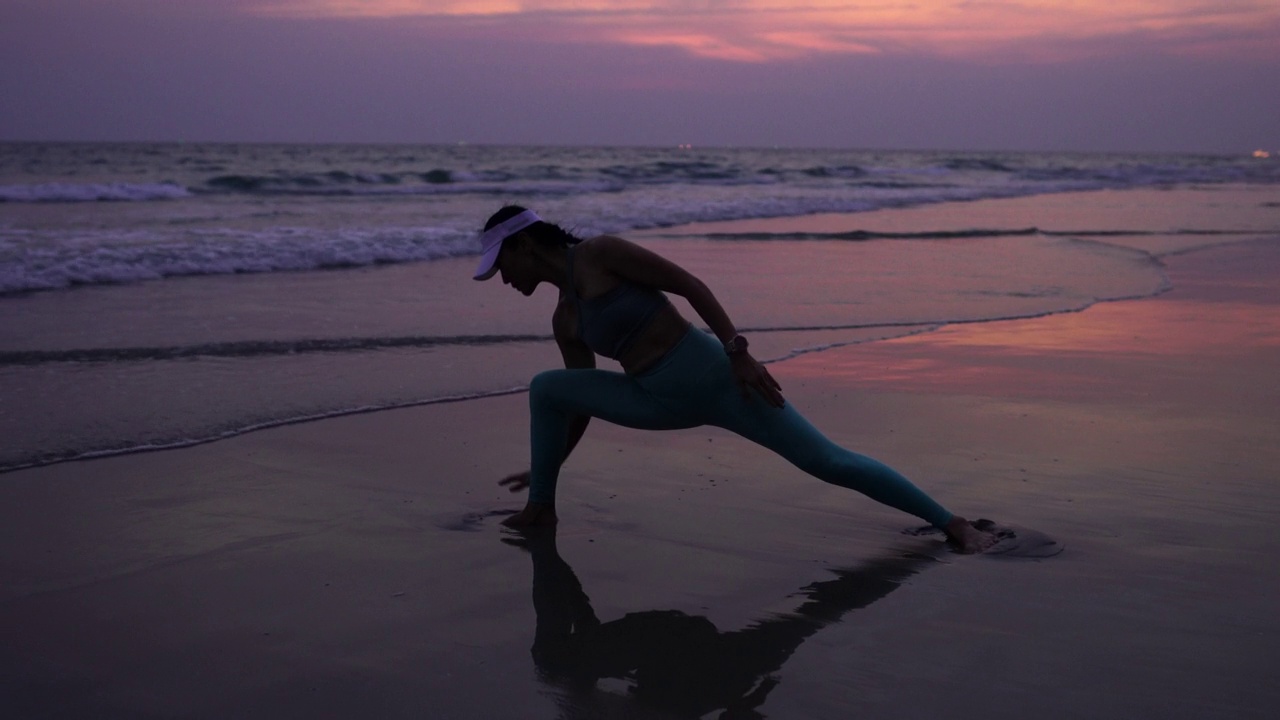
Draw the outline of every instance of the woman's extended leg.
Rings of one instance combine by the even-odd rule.
[[[831,441],[804,418],[791,404],[779,409],[766,406],[761,398],[742,402],[754,406],[734,412],[713,423],[743,436],[775,452],[802,470],[826,482],[858,491],[879,502],[916,516],[939,528],[945,528],[954,516],[904,476],[884,463],[844,448]]]
[[[878,461],[843,448],[831,441],[815,428],[789,403],[784,408],[773,408],[758,396],[744,398],[734,379],[730,364],[719,343],[705,333],[695,332],[681,348],[681,353],[673,359],[674,371],[652,380],[641,379],[650,394],[669,405],[688,409],[700,422],[725,428],[774,451],[801,469],[827,482],[858,491],[882,503],[919,517],[938,527],[946,527],[953,515],[898,472]]]
[[[724,405],[738,408],[722,415],[723,422],[712,421],[776,452],[803,470],[827,482],[856,490],[880,502],[921,518],[940,529],[965,553],[980,553],[993,545],[997,539],[993,534],[977,530],[963,518],[951,513],[899,473],[881,462],[841,447],[828,439],[799,414],[790,404],[780,409],[767,406],[761,398],[743,399],[739,392],[726,397]]]

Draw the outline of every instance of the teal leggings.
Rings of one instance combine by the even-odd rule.
[[[802,470],[826,482],[858,491],[877,501],[916,516],[937,527],[945,526],[953,515],[891,467],[836,445],[810,424],[788,403],[782,408],[772,408],[760,397],[743,398],[721,344],[705,332],[694,328],[652,369],[635,376],[598,369],[567,369],[546,371],[535,376],[530,385],[532,467],[529,501],[553,505],[558,474],[565,454],[570,424],[575,416],[589,416],[630,428],[654,430],[680,429],[708,425],[725,428],[773,451]]]

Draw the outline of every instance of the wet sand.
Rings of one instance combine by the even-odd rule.
[[[500,529],[498,519],[521,502],[493,484],[527,457],[524,395],[374,413],[269,430],[197,447],[7,473],[0,486],[0,703],[6,717],[393,718],[617,718],[772,717],[1270,718],[1280,694],[1271,681],[1279,651],[1280,463],[1280,241],[1225,246],[1166,259],[1173,290],[1156,298],[1103,304],[1079,313],[1028,320],[954,326],[931,333],[802,356],[771,367],[792,401],[836,440],[900,468],[957,513],[1038,529],[1066,543],[1065,553],[1041,560],[957,556],[932,537],[906,534],[918,521],[802,475],[762,450],[713,429],[645,434],[596,423],[561,478],[559,531],[525,539]]]

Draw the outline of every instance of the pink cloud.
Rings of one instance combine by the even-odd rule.
[[[1001,4],[1017,34],[977,22],[993,6],[945,5],[973,12],[948,25],[926,12],[900,21],[813,23],[814,16],[841,8],[810,1],[805,14],[748,3],[611,3],[612,11],[525,0],[516,11],[453,1],[339,4],[280,0],[25,0],[0,3],[0,65],[21,70],[0,75],[0,139],[432,142],[774,146],[1243,152],[1274,147],[1280,96],[1271,91],[1280,63],[1276,24],[1248,3],[1173,0],[1155,24],[1099,22],[1093,34],[1064,22],[1049,36],[1045,17],[1062,10],[1054,4]],[[1131,2],[1116,0],[1117,13],[1133,13]],[[352,17],[373,8],[382,17]],[[424,14],[431,7],[453,14]]]
[[[757,62],[820,54],[902,53],[965,58],[1056,61],[1095,55],[1102,40],[1123,44],[1136,37],[1171,54],[1244,55],[1273,58],[1280,56],[1280,4],[1267,0],[923,0],[912,3],[857,3],[846,0],[741,0],[711,4],[684,0],[259,0],[253,12],[285,17],[418,18],[500,24],[510,33],[533,24],[562,42],[600,42],[677,48],[695,56],[746,62]]]

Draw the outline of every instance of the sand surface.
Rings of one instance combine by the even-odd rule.
[[[715,430],[644,433],[595,424],[561,477],[559,532],[524,539],[499,528],[500,513],[522,503],[494,484],[527,458],[525,395],[358,415],[265,431],[193,448],[58,465],[0,475],[0,716],[19,718],[634,718],[771,717],[1270,718],[1280,700],[1273,669],[1280,656],[1280,481],[1280,241],[1226,246],[1167,259],[1173,290],[1156,298],[1099,305],[1078,314],[974,325],[803,356],[772,366],[788,397],[836,440],[895,465],[956,512],[1037,529],[1065,542],[1066,552],[1043,561],[957,556],[932,537],[903,534],[918,521],[808,478],[758,448]]]

